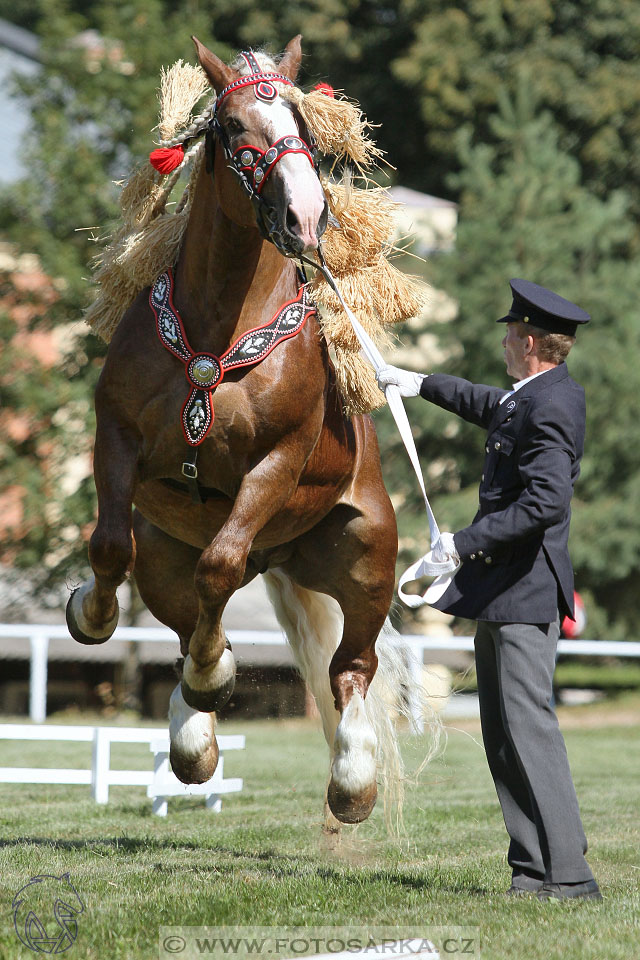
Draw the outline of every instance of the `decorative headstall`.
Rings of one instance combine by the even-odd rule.
[[[280,83],[294,87],[293,81],[285,75],[273,72],[263,72],[252,50],[240,53],[251,72],[238,78],[224,88],[217,97],[211,111],[211,117],[205,129],[206,137],[208,170],[213,171],[213,157],[215,138],[219,139],[230,167],[238,176],[252,203],[257,225],[263,238],[273,243],[284,256],[298,257],[298,252],[290,247],[290,238],[278,225],[278,218],[275,210],[261,195],[266,181],[276,165],[286,154],[297,153],[305,155],[318,174],[317,148],[311,132],[307,131],[308,143],[300,136],[291,135],[280,138],[265,151],[251,144],[246,144],[233,151],[226,133],[218,118],[219,108],[228,95],[241,89],[252,86],[257,99],[267,103],[275,101],[279,94],[275,84]],[[162,175],[168,175],[184,161],[188,139],[183,143],[153,150],[149,158],[151,163]],[[333,89],[327,84],[319,85],[328,95],[333,96]],[[328,216],[328,207],[325,202],[325,210]],[[194,136],[202,135],[202,130]]]
[[[263,72],[252,51],[243,51],[241,55],[252,72],[239,77],[221,91],[215,102],[209,126],[209,149],[213,149],[213,135],[219,139],[231,167],[238,176],[253,205],[258,227],[263,237],[272,242],[285,256],[297,256],[297,252],[289,249],[288,238],[278,227],[278,220],[275,210],[264,199],[261,194],[268,177],[282,157],[290,153],[298,153],[306,156],[314,169],[318,171],[316,144],[309,133],[310,145],[300,136],[287,135],[277,140],[265,151],[251,144],[242,145],[233,151],[226,133],[218,118],[219,109],[225,98],[232,93],[249,86],[253,86],[256,98],[264,102],[272,102],[279,96],[275,82],[293,86],[294,82],[283,74]]]

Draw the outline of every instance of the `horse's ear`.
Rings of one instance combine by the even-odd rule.
[[[300,33],[288,43],[285,49],[284,55],[278,65],[278,71],[293,81],[297,79],[302,57],[301,41],[302,37]]]
[[[208,78],[212,86],[218,93],[236,78],[234,71],[225,64],[203,44],[199,41],[197,37],[193,36],[192,37],[200,64]]]

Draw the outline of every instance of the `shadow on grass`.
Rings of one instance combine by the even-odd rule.
[[[354,869],[347,865],[340,869],[321,864],[315,864],[312,859],[297,855],[287,855],[272,849],[261,851],[251,851],[225,846],[205,846],[195,841],[177,841],[169,839],[113,837],[73,840],[23,836],[8,840],[0,840],[0,849],[30,845],[65,851],[89,852],[109,848],[117,853],[129,854],[178,851],[182,850],[202,854],[206,852],[228,857],[239,861],[260,863],[264,872],[281,878],[290,876],[299,879],[303,876],[337,884],[362,883],[362,867]],[[388,870],[380,869],[365,870],[367,882],[392,884],[399,887],[427,892],[439,890],[467,895],[487,895],[488,888],[469,883],[468,877],[458,877],[438,868],[432,871],[418,870],[411,872],[393,867]],[[206,871],[201,861],[186,868],[201,873]],[[171,865],[170,870],[175,871],[180,869],[179,865]],[[162,865],[158,864],[155,869],[162,869]]]

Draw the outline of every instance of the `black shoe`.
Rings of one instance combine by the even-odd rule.
[[[513,874],[511,886],[505,893],[509,896],[522,896],[535,894],[542,889],[544,882],[541,877],[532,875],[522,872]]]
[[[537,894],[537,898],[541,900],[546,900],[555,899],[559,900],[572,899],[588,899],[601,901],[603,898],[596,880],[592,879],[587,881],[575,883],[544,883],[541,889]]]

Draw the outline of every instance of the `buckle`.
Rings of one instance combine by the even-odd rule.
[[[191,462],[185,461],[182,465],[182,474],[188,479],[197,479],[198,473],[196,464]]]

